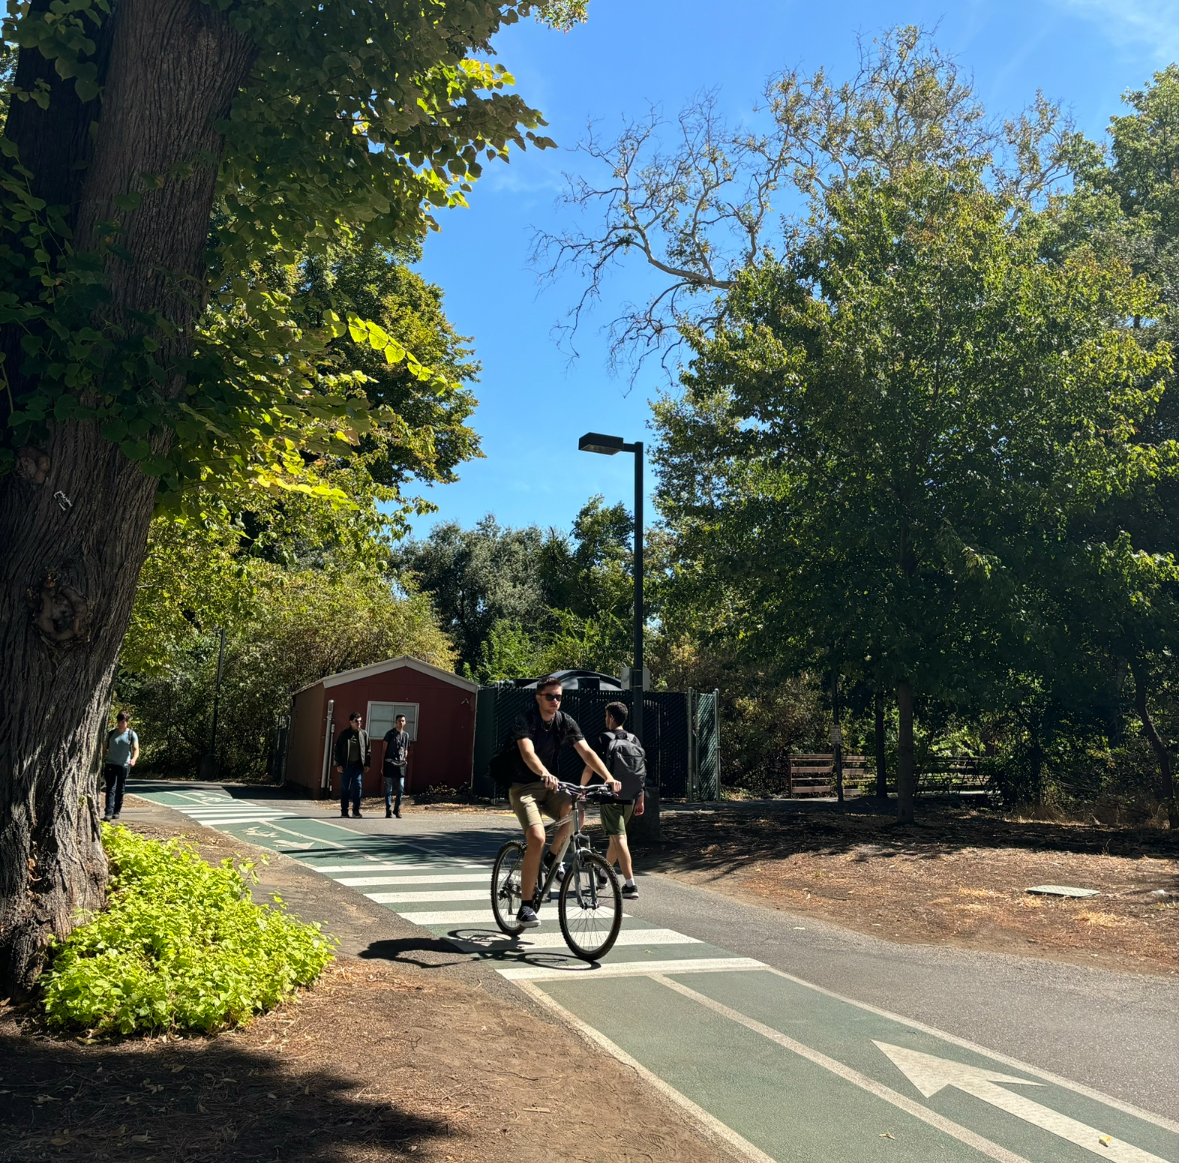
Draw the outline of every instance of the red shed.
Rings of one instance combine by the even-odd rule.
[[[382,736],[392,728],[395,715],[405,714],[412,743],[407,771],[407,791],[421,791],[438,784],[458,788],[472,779],[478,684],[411,657],[399,657],[330,676],[299,690],[294,696],[286,769],[287,781],[309,788],[313,794],[339,794],[340,782],[330,750],[352,711],[359,711],[372,738],[372,764],[364,779],[365,795],[383,794],[382,767],[385,747]]]

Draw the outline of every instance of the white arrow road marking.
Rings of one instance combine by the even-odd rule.
[[[1116,1163],[1168,1163],[1159,1157],[1010,1091],[996,1084],[1001,1083],[1035,1086],[1044,1084],[877,1041],[876,1045],[926,1098],[930,1097],[947,1086],[955,1088],[1070,1142]]]
[[[658,973],[652,973],[651,979],[745,1027],[937,1129],[974,1148],[988,1158],[1001,1163],[1031,1163],[1026,1158],[992,1142],[878,1081],[796,1040],[689,987],[682,982]],[[528,983],[523,982],[520,988],[527,988]]]

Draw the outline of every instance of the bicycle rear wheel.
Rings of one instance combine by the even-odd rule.
[[[510,841],[501,848],[494,863],[491,887],[491,906],[496,924],[506,935],[515,936],[523,932],[523,926],[516,921],[518,911],[522,904],[521,880],[524,846],[518,841]]]
[[[614,944],[620,930],[622,915],[621,887],[616,875],[603,856],[594,852],[579,851],[574,856],[561,886],[558,907],[559,920],[562,933],[569,948],[577,957],[594,962],[605,955]],[[604,877],[606,884],[599,888],[599,883]]]

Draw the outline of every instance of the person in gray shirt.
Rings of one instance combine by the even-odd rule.
[[[105,807],[103,819],[107,821],[120,819],[124,798],[125,786],[130,768],[138,761],[139,743],[136,732],[130,728],[128,713],[120,712],[117,717],[116,727],[108,731],[104,764],[105,790]]]

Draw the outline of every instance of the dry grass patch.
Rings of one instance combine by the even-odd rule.
[[[921,804],[921,825],[906,828],[857,804],[854,811],[754,812],[721,808],[714,813],[667,815],[663,850],[645,857],[647,866],[766,905],[818,917],[890,939],[1030,954],[1137,972],[1179,974],[1179,839],[1161,831],[1005,818],[997,813],[958,806]],[[1029,896],[1025,889],[1045,882],[1097,889],[1101,897],[1080,899]]]

